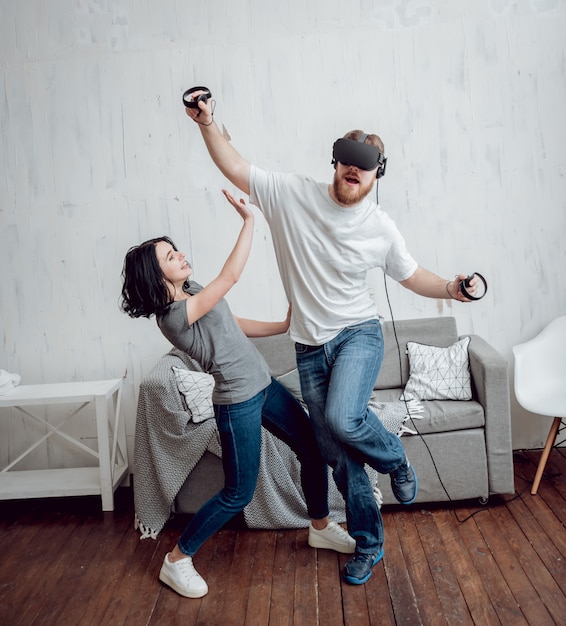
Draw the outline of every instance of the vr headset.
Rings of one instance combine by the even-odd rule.
[[[375,146],[364,143],[368,134],[364,134],[357,140],[341,138],[335,141],[333,146],[332,163],[336,169],[336,162],[340,162],[344,165],[353,165],[363,170],[370,171],[377,167],[376,179],[379,179],[385,174],[387,159]]]

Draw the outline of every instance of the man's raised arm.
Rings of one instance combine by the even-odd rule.
[[[249,196],[249,178],[251,165],[235,149],[222,133],[214,121],[213,117],[212,100],[205,101],[201,100],[197,102],[199,108],[185,108],[187,115],[199,125],[206,146],[213,161],[223,174],[230,181],[243,192]],[[196,100],[202,92],[193,93],[191,98]]]

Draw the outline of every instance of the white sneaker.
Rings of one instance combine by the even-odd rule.
[[[164,559],[159,575],[159,579],[182,596],[190,598],[199,598],[207,594],[208,590],[207,584],[194,567],[192,561],[192,557],[188,556],[173,563],[169,560],[169,553],[167,553]]]
[[[321,548],[334,550],[341,553],[349,554],[354,553],[356,546],[356,542],[341,526],[336,523],[331,521],[323,530],[317,530],[311,525],[309,526],[308,545],[314,548]]]

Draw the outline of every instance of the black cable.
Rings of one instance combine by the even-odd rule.
[[[490,509],[500,505],[500,503],[492,503],[484,506],[480,509],[471,513],[464,518],[460,519],[457,514],[455,509],[453,509],[454,514],[458,522],[462,523],[467,521],[472,518],[476,515]],[[507,504],[512,502],[517,499],[521,498],[521,497],[529,488],[529,484],[520,492],[514,491],[514,495],[507,500],[503,500],[503,504]]]
[[[393,331],[397,347],[399,361],[400,383],[402,390],[403,386],[402,360],[400,346],[397,334],[396,327],[391,304],[388,291],[386,274],[384,272],[384,286],[392,324]],[[420,437],[427,450],[441,486],[449,501],[454,506],[454,503],[443,482],[431,451],[423,436],[416,425],[414,420],[411,420],[413,426]],[[457,520],[461,523],[465,522],[476,514],[490,508],[496,505],[488,505],[463,519],[459,518],[454,507],[452,505],[452,510]],[[411,415],[405,394],[403,389],[402,397],[405,404],[407,415]],[[519,494],[512,499],[514,499],[523,494]]]

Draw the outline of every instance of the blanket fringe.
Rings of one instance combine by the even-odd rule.
[[[424,406],[417,400],[413,399],[405,402],[407,409],[409,417],[418,419],[422,419],[422,415],[416,415],[424,412]]]
[[[378,479],[376,476],[375,482],[373,488],[373,494],[379,510],[380,509],[381,509],[383,502],[383,496],[381,491],[378,485]]]
[[[150,538],[156,540],[159,531],[153,530],[147,526],[142,523],[139,519],[136,512],[134,519],[134,530],[139,530],[140,534],[140,540]]]
[[[419,401],[414,399],[405,401],[395,400],[397,401],[384,402],[372,399],[369,403],[369,407],[374,410],[377,416],[388,431],[395,434],[400,437],[404,434],[410,434],[415,435],[418,433],[404,424],[410,419],[423,419],[424,407]]]
[[[414,435],[418,434],[417,431],[411,429],[403,424],[400,428],[398,435],[399,437],[403,435],[404,434],[409,434]]]
[[[424,407],[418,400],[412,399],[404,402],[407,412],[406,419],[421,419],[424,417],[421,415],[424,411]],[[418,434],[416,430],[411,429],[403,423],[400,429],[399,436],[405,433],[414,435]]]

